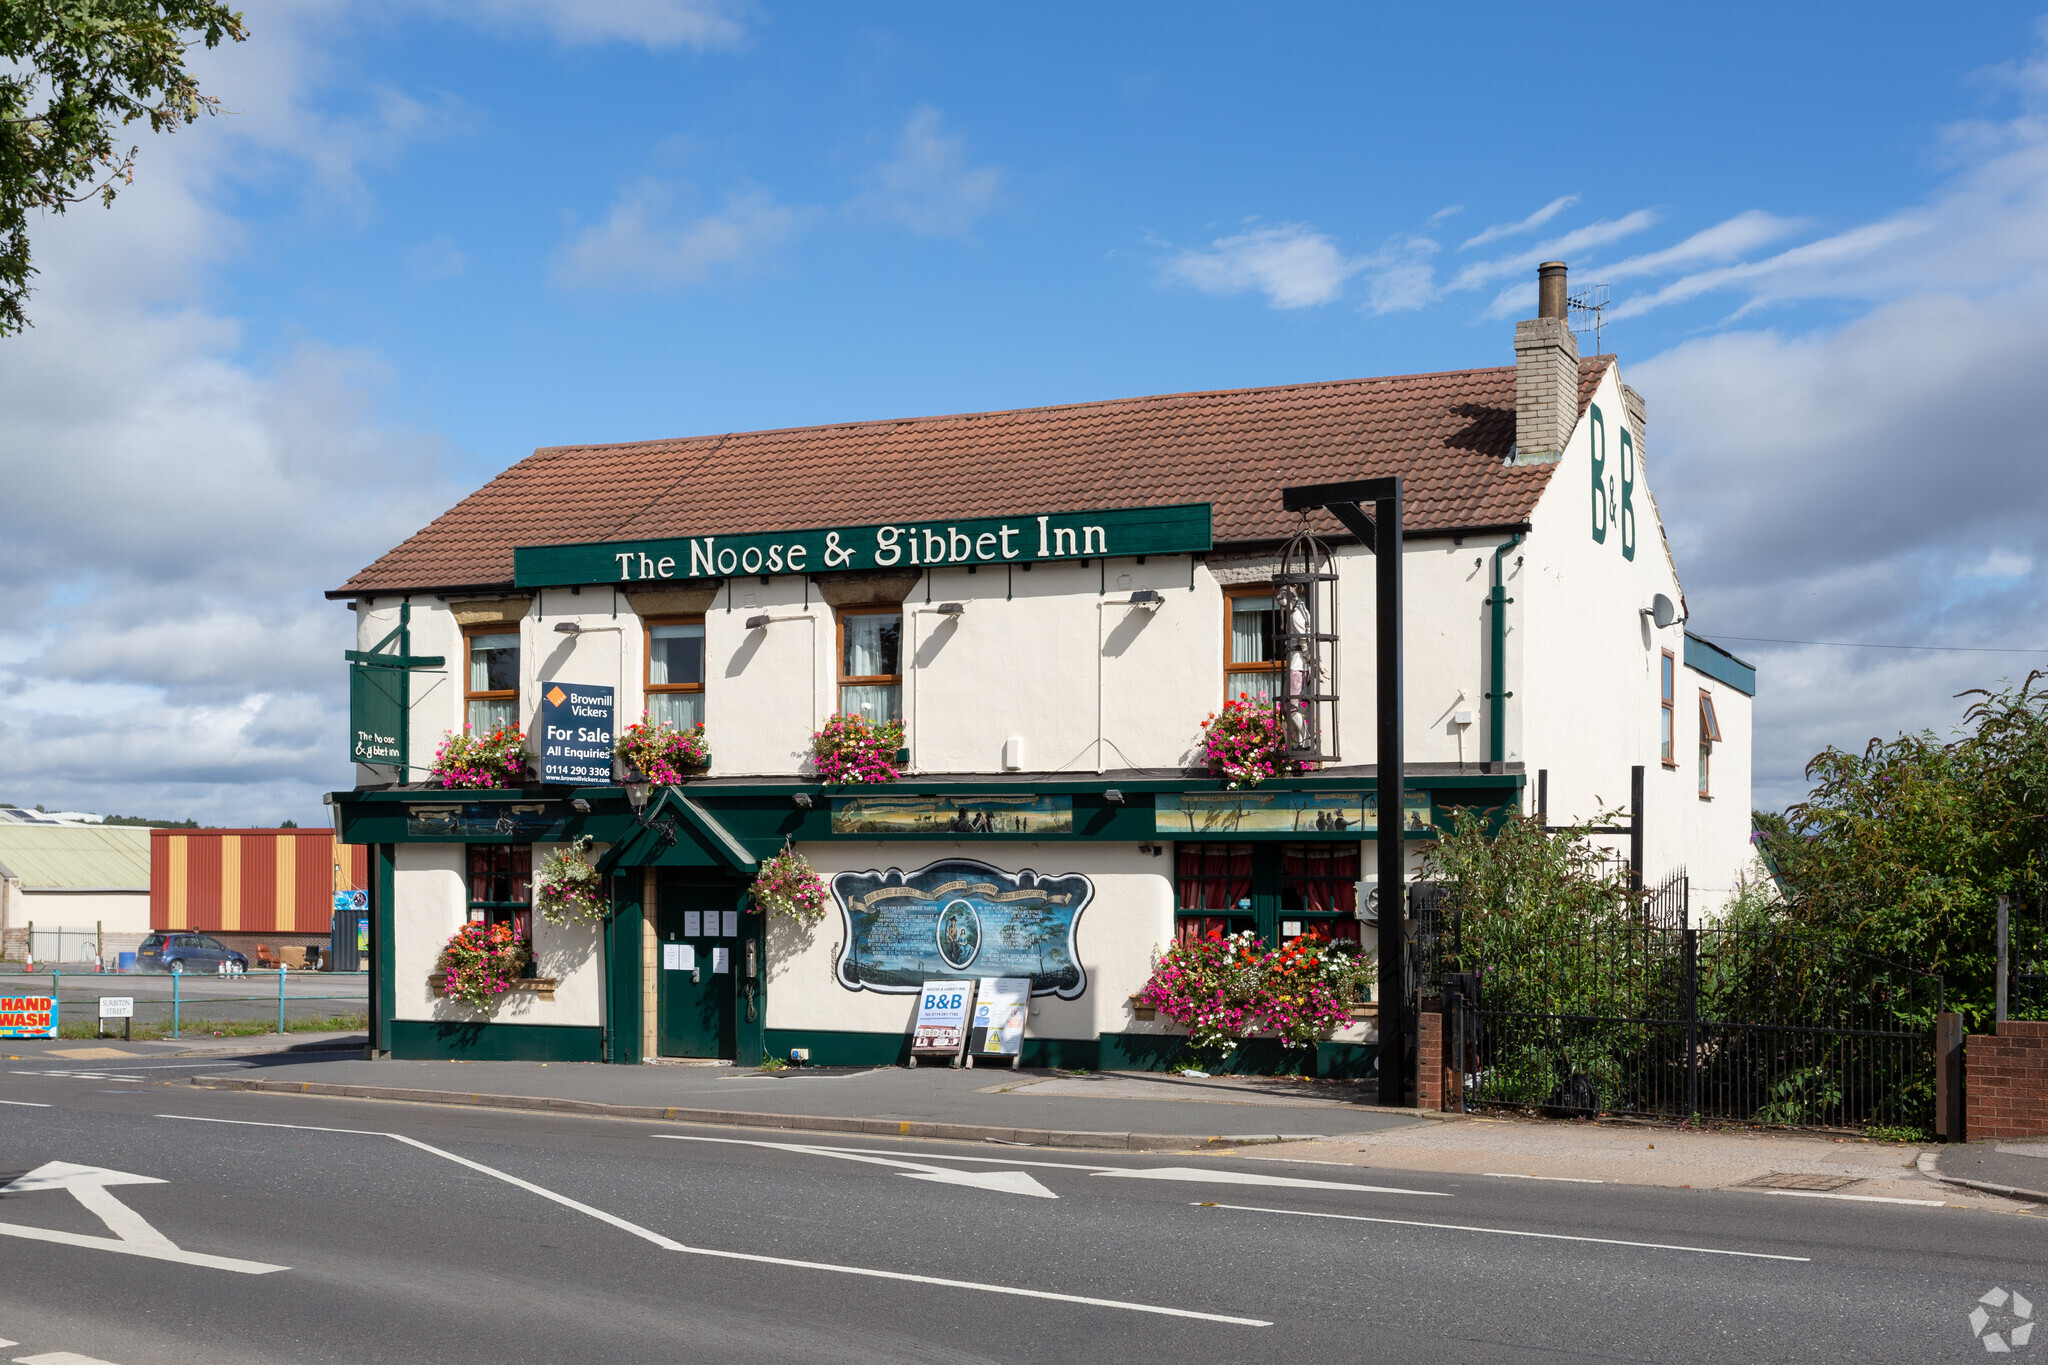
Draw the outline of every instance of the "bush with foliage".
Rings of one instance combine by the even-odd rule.
[[[437,750],[431,771],[431,778],[445,788],[498,788],[519,786],[527,776],[527,758],[522,730],[515,724],[500,727],[481,737],[473,736],[466,725],[461,734],[448,733]]]
[[[529,946],[517,938],[510,922],[491,925],[470,921],[448,940],[439,958],[439,968],[444,974],[444,994],[486,1011],[493,1008],[520,977],[531,957]]]
[[[1202,756],[1210,773],[1235,788],[1253,788],[1269,777],[1300,772],[1303,765],[1284,756],[1287,740],[1285,721],[1278,704],[1256,700],[1243,693],[1226,701],[1223,710],[1203,720]]]
[[[583,924],[592,925],[602,922],[609,910],[601,876],[587,858],[594,840],[585,836],[558,849],[544,860],[535,877],[534,906],[544,919],[555,925]]]
[[[703,722],[682,729],[664,723],[643,721],[629,726],[620,738],[616,747],[616,755],[656,784],[671,785],[679,783],[692,774],[708,769],[712,760]]]
[[[761,864],[752,888],[754,904],[765,913],[783,914],[804,925],[814,925],[825,917],[829,899],[825,882],[802,854],[788,847]]]
[[[822,782],[837,785],[892,782],[898,777],[897,754],[903,745],[904,733],[900,720],[875,721],[858,714],[834,713],[811,739],[815,771]]]

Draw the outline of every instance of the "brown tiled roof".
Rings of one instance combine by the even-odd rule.
[[[611,445],[544,448],[513,466],[357,575],[331,595],[510,585],[514,546],[710,535],[1071,510],[1210,502],[1218,545],[1277,540],[1293,530],[1278,497],[1281,486],[1403,474],[1406,528],[1416,532],[1526,523],[1555,466],[1507,467],[1515,431],[1515,370],[1500,368],[1135,398],[1043,408],[868,422]],[[1582,359],[1579,400],[1582,411],[1612,356]]]

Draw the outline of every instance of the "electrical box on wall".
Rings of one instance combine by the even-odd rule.
[[[1005,771],[1021,771],[1024,765],[1024,741],[1022,737],[1009,737],[1004,741],[1002,755],[1003,767]]]

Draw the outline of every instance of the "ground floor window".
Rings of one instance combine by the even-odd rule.
[[[1356,913],[1362,850],[1357,843],[1199,843],[1176,845],[1176,938],[1183,942],[1250,931],[1274,946],[1298,937],[1359,941]]]
[[[520,940],[531,941],[531,845],[476,844],[468,846],[468,920],[487,924],[512,923]]]

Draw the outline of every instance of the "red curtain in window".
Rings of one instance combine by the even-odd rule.
[[[1333,845],[1288,845],[1283,848],[1283,871],[1307,913],[1354,915],[1356,907],[1356,885],[1360,868],[1360,850],[1355,846]]]
[[[1184,909],[1231,910],[1251,895],[1252,854],[1249,845],[1184,844],[1177,847],[1179,882],[1179,906]]]

